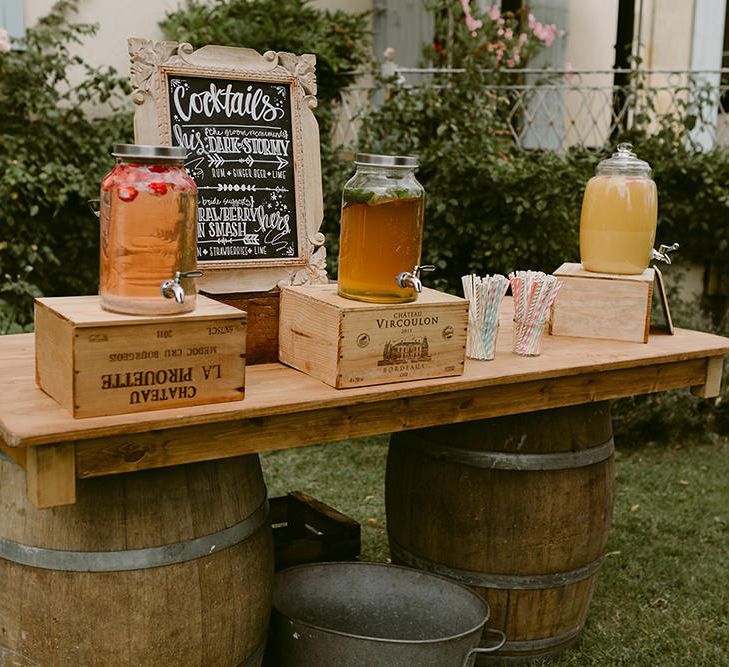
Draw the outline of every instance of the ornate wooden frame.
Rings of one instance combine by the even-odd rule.
[[[169,75],[212,77],[290,84],[292,111],[292,133],[297,217],[298,253],[295,258],[206,262],[204,277],[198,281],[202,290],[213,293],[261,292],[285,285],[326,283],[324,236],[320,231],[323,218],[323,208],[318,124],[312,112],[317,105],[316,93],[315,56],[311,54],[295,55],[290,53],[269,51],[262,55],[253,49],[215,46],[206,46],[196,50],[188,43],[130,38],[128,44],[130,59],[130,80],[133,88],[132,99],[136,107],[134,121],[136,142],[144,144],[171,144],[170,112],[167,89]]]

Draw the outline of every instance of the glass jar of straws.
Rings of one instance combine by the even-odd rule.
[[[499,311],[501,303],[509,285],[508,280],[502,275],[498,275],[480,277],[473,275],[462,276],[462,283],[465,297],[469,302],[469,319],[467,341],[467,355],[469,359],[486,360],[494,359],[496,342],[499,325]]]
[[[514,301],[513,344],[512,350],[516,354],[523,356],[538,356],[541,352],[541,343],[545,327],[549,319],[550,311],[561,285],[556,277],[539,272],[531,271],[517,271],[509,275]]]

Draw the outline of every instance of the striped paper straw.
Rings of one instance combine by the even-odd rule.
[[[513,353],[525,356],[538,356],[541,351],[541,342],[544,329],[549,317],[550,309],[562,285],[555,277],[542,272],[526,271],[517,271],[509,274],[514,301]]]
[[[485,360],[493,360],[495,352],[495,346],[498,330],[498,318],[500,306],[509,285],[507,278],[502,275],[485,276],[481,277],[472,274],[461,277],[465,297],[469,302],[469,319],[467,341],[467,356],[472,359]]]

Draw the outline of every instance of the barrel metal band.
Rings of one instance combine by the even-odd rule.
[[[394,558],[412,567],[442,575],[468,585],[494,589],[517,590],[536,590],[548,588],[553,588],[576,583],[588,578],[597,572],[602,564],[603,557],[583,567],[570,571],[553,573],[542,575],[513,575],[493,574],[454,568],[413,554],[400,545],[390,537],[390,550]]]
[[[25,545],[0,537],[0,558],[31,567],[43,569],[76,572],[109,572],[138,570],[165,566],[192,560],[218,552],[242,542],[267,523],[269,513],[268,500],[264,502],[250,515],[241,521],[221,531],[183,542],[139,549],[116,551],[65,551]]]
[[[551,649],[558,647],[567,642],[576,638],[582,630],[582,624],[564,633],[554,636],[541,639],[531,640],[508,640],[500,650],[504,652],[514,651],[515,652],[524,652],[522,653]]]
[[[560,635],[543,639],[533,640],[521,640],[507,641],[498,652],[490,656],[486,655],[480,656],[479,660],[486,664],[505,664],[514,663],[523,664],[526,660],[530,661],[551,656],[568,648],[578,637],[583,628],[581,625]],[[513,652],[513,655],[505,655],[506,652]]]
[[[614,452],[614,441],[611,436],[605,443],[587,449],[570,452],[558,452],[539,454],[526,454],[506,452],[480,451],[448,446],[428,441],[418,441],[413,438],[397,441],[398,446],[403,445],[410,449],[423,453],[435,459],[479,468],[522,471],[535,470],[559,470],[584,467],[601,462],[611,457]]]

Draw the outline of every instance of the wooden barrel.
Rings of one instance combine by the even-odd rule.
[[[260,667],[272,602],[273,552],[265,487],[257,455],[215,462],[201,463],[79,481],[76,505],[38,510],[26,499],[24,470],[4,458],[0,463],[0,665],[41,666],[149,666],[175,665]]]
[[[508,641],[498,655],[511,661],[558,654],[574,643],[581,632],[606,546],[613,505],[613,441],[608,402],[604,402],[393,434],[390,442],[386,481],[387,524],[393,561],[452,577],[482,594],[492,608],[489,626],[504,630]]]

